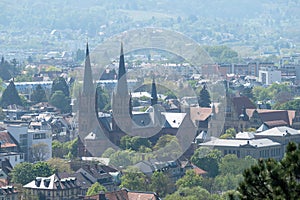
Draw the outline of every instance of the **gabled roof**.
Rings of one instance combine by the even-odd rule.
[[[280,146],[280,143],[272,141],[272,140],[264,138],[262,139],[243,140],[231,139],[218,139],[219,138],[203,143],[201,143],[200,146],[217,147],[243,147],[241,146],[247,147],[247,146],[255,148],[271,146]]]
[[[262,121],[262,122],[267,123],[272,127],[276,126],[291,125],[292,121],[295,116],[295,111],[291,110],[278,110],[260,109],[247,109],[246,111],[249,117],[251,118],[253,115],[254,111],[257,111],[258,114]]]
[[[265,137],[269,136],[282,137],[289,135],[299,135],[300,137],[300,131],[286,126],[282,126],[280,127],[276,127],[266,130],[262,132],[256,133],[255,136],[267,136]]]
[[[59,175],[54,174],[48,177],[36,177],[35,180],[34,180],[27,184],[23,186],[24,188],[39,189],[47,190],[66,189],[76,188],[78,187],[77,184],[76,179],[75,177],[61,178],[57,176]]]
[[[171,127],[174,128],[179,128],[184,119],[186,115],[186,113],[177,113],[167,112],[163,112],[162,115],[164,115],[166,120]]]
[[[0,140],[1,148],[17,147],[18,145],[18,143],[17,142],[9,132],[5,130],[1,131],[0,132]]]
[[[247,139],[245,140],[250,139],[254,139],[255,137],[253,132],[241,132],[237,133],[235,138],[238,139]]]
[[[212,108],[200,107],[190,107],[191,120],[192,119],[194,121],[204,121],[210,117],[212,113]]]

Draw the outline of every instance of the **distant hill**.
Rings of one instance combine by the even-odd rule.
[[[149,26],[162,27],[182,32],[200,42],[216,44],[234,44],[234,43],[254,46],[258,44],[263,44],[272,45],[276,48],[284,46],[292,46],[295,44],[300,44],[300,1],[296,0],[202,0],[98,0],[53,0],[49,1],[35,0],[2,0],[0,3],[0,30],[13,32],[18,31],[22,31],[31,32],[37,34],[42,31],[50,31],[54,29],[62,30],[68,29],[86,32],[92,37],[96,36],[100,32],[105,32],[105,38],[128,29]]]

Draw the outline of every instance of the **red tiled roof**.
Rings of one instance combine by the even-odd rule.
[[[0,140],[1,148],[14,147],[18,146],[17,145],[17,143],[13,137],[6,131],[1,131],[0,134]]]
[[[210,116],[212,112],[212,108],[200,107],[191,107],[190,110],[191,117],[192,121],[204,121]]]
[[[291,125],[292,123],[292,121],[295,116],[295,111],[291,110],[278,110],[260,109],[247,109],[247,111],[246,111],[249,117],[252,117],[255,110],[256,110],[262,121],[263,122],[267,124],[268,122],[270,125],[273,124],[273,126],[284,125]],[[284,121],[285,123],[282,122]]]
[[[128,199],[131,200],[146,200],[150,199],[153,200],[151,199],[155,200],[156,199],[156,195],[154,193],[150,193],[134,192],[128,192]]]
[[[275,121],[271,121],[263,122],[270,128],[281,126],[288,126],[289,125],[286,121],[282,120],[273,120]]]
[[[192,163],[193,169],[193,171],[198,175],[204,175],[208,173],[204,170],[198,167],[193,164]]]

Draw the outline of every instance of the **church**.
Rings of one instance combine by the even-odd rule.
[[[163,112],[158,102],[157,92],[155,80],[153,77],[151,88],[151,104],[145,112],[132,112],[132,100],[131,95],[128,90],[124,57],[123,44],[121,46],[117,79],[117,85],[112,95],[112,114],[109,116],[99,116],[96,108],[97,102],[96,88],[94,84],[88,44],[86,45],[86,57],[84,69],[83,88],[79,95],[78,127],[79,135],[79,156],[91,156],[100,157],[105,150],[110,147],[115,149],[119,149],[120,140],[124,135],[137,136],[148,138],[151,142],[156,142],[160,136],[166,134],[175,135],[182,150],[184,152],[190,147],[191,143],[196,138],[197,128],[190,116],[189,111],[185,113]]]

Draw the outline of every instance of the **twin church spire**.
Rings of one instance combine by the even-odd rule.
[[[93,80],[91,65],[89,47],[88,42],[86,45],[86,55],[84,73],[84,77],[82,94],[86,96],[92,95],[91,96],[95,95],[95,90]],[[121,43],[121,47],[119,61],[118,77],[118,81],[116,93],[121,97],[128,96],[128,87],[126,74],[125,63],[123,45],[123,43]],[[151,94],[151,106],[157,104],[158,99],[156,85],[154,77],[153,77],[152,81]]]

